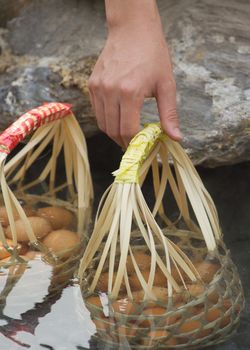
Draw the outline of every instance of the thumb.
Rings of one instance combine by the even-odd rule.
[[[167,82],[163,83],[158,86],[156,100],[157,98],[157,104],[160,117],[161,123],[162,128],[167,135],[171,138],[176,141],[180,141],[182,139],[182,135],[180,130],[178,118],[176,108],[176,92],[175,81]]]

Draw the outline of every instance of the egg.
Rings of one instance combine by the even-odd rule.
[[[38,217],[32,217],[32,216],[27,218],[32,228],[35,235],[38,239],[40,239],[46,236],[52,229],[51,225],[46,219]],[[28,236],[26,232],[24,222],[20,219],[16,221],[15,221],[17,240],[19,242],[28,242],[29,240]],[[12,234],[10,226],[8,226],[6,230],[6,235],[8,238],[12,238]]]
[[[211,289],[209,290],[208,291],[208,299],[212,304],[216,304],[217,303],[219,298],[219,294],[218,291]]]
[[[112,307],[114,312],[119,313],[126,315],[136,314],[136,305],[127,298],[122,298],[124,299],[120,299],[112,303]]]
[[[205,289],[204,285],[200,284],[201,283],[198,283],[194,284],[187,284],[187,289],[190,295],[195,298],[200,296],[200,295],[204,293]]]
[[[103,299],[101,300],[100,296],[96,295],[92,295],[85,299],[84,299],[86,307],[90,312],[92,314],[98,316],[98,318],[102,318],[105,317],[104,312],[103,312],[106,305],[104,304],[102,304],[102,300],[105,304],[106,300],[107,299]]]
[[[100,319],[95,319],[91,320],[93,321],[95,325],[97,330],[106,331],[108,325],[102,320]]]
[[[101,300],[99,296],[91,296],[86,299],[86,303],[91,304],[91,305],[101,309],[103,308]]]
[[[183,283],[181,278],[182,275],[182,277],[185,282],[189,282],[190,283],[191,281],[187,274],[181,269],[182,268],[178,266],[179,272],[178,271],[176,267],[174,266],[172,266],[171,270],[171,274],[174,279],[177,283],[182,285]],[[181,273],[181,276],[180,275]]]
[[[203,282],[207,283],[211,282],[214,277],[214,276],[219,269],[220,269],[220,265],[216,263],[210,262],[205,260],[203,261],[195,264],[194,263],[195,267],[199,273]]]
[[[11,256],[10,252],[5,248],[2,242],[0,242],[0,258],[1,260],[6,258],[10,256]],[[12,240],[8,239],[6,239],[8,245],[9,245],[12,249],[14,245]],[[21,246],[22,245],[18,244],[17,249],[20,254],[21,254]]]
[[[95,325],[97,330],[100,331],[109,331],[112,326],[114,326],[113,320],[112,319],[108,317],[103,316],[100,318],[93,318],[92,321],[93,321]]]
[[[158,307],[160,306],[156,306],[154,307],[149,307],[143,310],[142,314],[146,318],[141,317],[141,321],[139,323],[139,327],[152,327],[150,326],[154,323],[153,319],[150,318],[153,316],[164,316],[162,315],[166,314],[166,308]]]
[[[229,299],[225,299],[223,302],[224,307],[226,311],[227,312],[223,312],[224,317],[221,321],[220,326],[220,328],[224,328],[225,327],[231,322],[231,318],[233,315],[228,311],[232,306],[232,301]],[[240,306],[238,305],[236,305],[235,309],[238,314],[240,311]]]
[[[160,269],[156,269],[155,276],[153,284],[155,286],[166,288],[167,284],[167,279],[166,277]],[[129,276],[129,281],[132,291],[141,290],[142,288],[141,284],[136,273],[134,273]],[[141,273],[145,281],[148,282],[149,274],[150,273],[149,270],[143,270],[145,271],[141,271]]]
[[[201,326],[201,322],[197,320],[187,319],[185,321],[179,328],[180,333],[187,333],[197,331]]]
[[[157,301],[163,302],[167,302],[168,300],[168,290],[167,288],[157,287],[153,286],[151,291],[154,295]],[[133,298],[137,303],[144,301],[145,292],[141,289],[132,293]],[[149,297],[151,296],[146,296],[145,300],[147,301],[150,300],[155,300],[152,298]]]
[[[59,230],[56,230],[49,233],[42,241],[45,246],[54,253],[59,253],[68,249],[72,248],[80,242],[80,238],[79,237],[75,232],[63,229]],[[64,257],[66,257],[70,256],[71,252],[70,251],[68,252],[64,252]]]
[[[103,340],[113,344],[117,342],[120,343],[117,337],[114,333],[115,325],[112,319],[104,316],[100,318],[93,318],[92,320],[95,325],[97,333],[98,331],[101,334],[97,335],[101,338],[102,342]]]
[[[211,334],[212,330],[210,329],[203,329],[202,327],[202,323],[198,320],[186,319],[184,323],[179,327],[179,331],[178,332],[182,334],[185,333],[189,333],[196,338],[199,339],[203,338]],[[189,340],[190,339],[186,337],[182,337],[178,338],[179,343],[184,344],[188,342]],[[197,333],[193,334],[191,334],[195,332]]]
[[[178,315],[179,319],[183,316],[181,315],[186,315],[183,317],[187,317],[189,315],[186,313],[189,313],[190,317],[197,314],[201,312],[197,310],[201,308],[197,306],[191,306],[185,302],[181,301],[178,301],[174,306],[178,312],[179,309]]]
[[[18,244],[20,244],[20,248],[19,253],[21,255],[26,255],[29,250],[29,249],[28,245],[24,242],[20,243]]]
[[[189,297],[189,295],[194,298],[198,298],[204,293],[206,293],[205,296],[206,295],[208,299],[212,304],[216,304],[219,298],[219,295],[217,291],[212,289],[209,289],[207,293],[204,285],[198,282],[197,283],[189,284],[185,285],[187,286],[188,295],[185,295],[185,297],[186,301]]]
[[[32,250],[29,251],[24,255],[28,258],[26,259],[33,260],[41,260],[44,255],[42,252],[36,251],[30,251]]]
[[[147,337],[143,339],[142,344],[142,345],[146,346],[150,346],[155,345],[156,341],[157,343],[157,344],[162,346],[163,344],[166,345],[177,345],[178,343],[176,338],[172,337],[166,340],[164,338],[168,337],[171,333],[165,330],[156,330],[154,331],[150,331],[147,335]]]
[[[135,337],[138,330],[138,329],[132,327],[120,326],[119,326],[116,331],[119,335],[120,336],[131,337]]]
[[[173,337],[171,337],[171,338],[163,342],[163,344],[168,345],[177,345],[178,343],[178,342],[177,338]]]
[[[70,211],[62,207],[50,206],[51,207],[47,207],[39,208],[37,211],[37,215],[46,219],[50,222],[53,229],[54,230],[62,229],[63,228],[67,228],[72,224],[74,216],[73,215]]]
[[[7,227],[9,224],[9,220],[6,208],[4,207],[6,206],[1,206],[0,209],[0,223],[1,223],[3,227]],[[33,209],[29,208],[23,208],[24,212],[25,212],[26,216],[34,216],[34,212]],[[13,212],[13,216],[15,221],[19,219],[20,219],[19,215],[16,209],[14,209]]]
[[[96,290],[103,292],[107,292],[108,290],[108,284],[109,272],[104,272],[100,275],[96,288]],[[124,293],[126,289],[124,281],[122,281],[120,288],[119,294],[123,294]],[[117,274],[115,271],[113,274],[113,282],[112,280],[113,285],[114,285]]]
[[[141,290],[133,292],[132,295],[135,302],[139,303],[145,301],[150,302],[148,301],[155,300],[162,303],[167,303],[168,301],[168,289],[166,288],[154,286],[153,285],[152,290],[153,295],[154,293],[155,299],[151,298],[148,296],[147,296],[144,301],[144,297],[145,293],[144,290]],[[180,301],[184,298],[183,297],[182,293],[176,293],[174,290],[172,296],[174,304],[175,303]]]
[[[142,251],[137,251],[133,253],[133,254],[140,271],[148,270],[148,267],[149,269],[151,262],[151,256]],[[135,271],[131,256],[129,255],[127,259],[127,261],[126,265],[128,274],[136,273],[135,272]]]
[[[157,307],[157,306],[155,307],[151,307],[144,310],[143,313],[144,315],[151,316],[162,315],[166,314],[166,308],[161,307]]]

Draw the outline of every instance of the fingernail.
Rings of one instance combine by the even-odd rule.
[[[183,136],[179,128],[175,128],[174,131],[175,136],[178,138],[182,139],[183,137]]]

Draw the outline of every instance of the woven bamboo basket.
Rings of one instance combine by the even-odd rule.
[[[83,249],[86,230],[90,219],[90,210],[93,192],[85,140],[79,125],[74,116],[69,105],[60,103],[49,103],[25,113],[0,135],[0,178],[1,182],[0,207],[0,267],[1,271],[0,282],[0,301],[3,306],[8,296],[20,279],[26,274],[32,275],[23,287],[23,294],[27,296],[27,291],[31,292],[34,284],[42,285],[46,275],[50,280],[49,292],[56,292],[66,285],[73,276],[78,264]],[[23,147],[17,146],[26,138],[27,142],[23,143]],[[20,282],[19,293],[16,298],[20,298]]]
[[[96,328],[96,337],[101,341],[109,344],[110,348],[118,348],[119,344],[125,344],[132,349],[195,349],[225,341],[235,330],[239,322],[241,312],[244,306],[244,297],[240,279],[237,270],[223,241],[216,209],[212,200],[191,162],[180,145],[164,134],[158,124],[149,124],[132,140],[121,162],[119,170],[115,172],[115,181],[104,194],[100,204],[92,234],[80,264],[79,275],[84,302],[89,311]],[[151,168],[155,198],[153,207],[149,208],[142,191],[142,184]],[[169,186],[179,211],[179,216],[174,222],[165,214],[168,201],[165,194]]]

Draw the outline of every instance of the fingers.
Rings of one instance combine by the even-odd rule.
[[[89,87],[91,103],[96,115],[98,127],[123,148],[127,148],[130,141],[140,129],[140,111],[143,101],[143,97],[138,97],[133,88],[122,86],[114,88],[107,84],[101,83],[97,83],[90,78],[88,86]]]
[[[98,126],[101,131],[106,132],[106,131],[105,110],[103,100],[101,94],[99,90],[99,83],[95,81],[90,78],[88,84],[90,98],[93,110],[94,110],[96,117]]]
[[[132,96],[123,95],[120,106],[120,133],[123,143],[124,144],[126,148],[131,140],[140,130],[140,112],[143,101],[143,99],[137,98],[134,99]]]
[[[165,132],[174,140],[179,141],[183,138],[179,127],[179,123],[176,108],[176,88],[174,80],[165,80],[160,83],[157,88],[157,92],[156,96],[159,113],[162,127]]]
[[[125,146],[121,137],[120,132],[120,108],[118,99],[114,96],[109,96],[105,98],[104,105],[105,116],[106,126],[106,131],[107,135],[111,138],[118,144],[122,147],[124,147]]]

